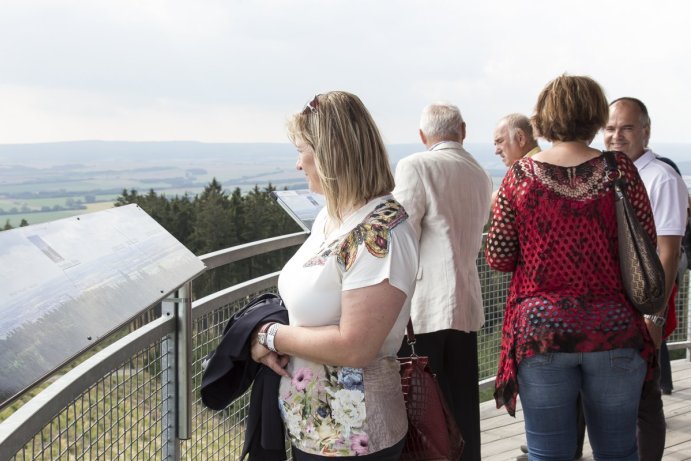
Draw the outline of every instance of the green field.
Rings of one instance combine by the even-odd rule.
[[[22,219],[25,219],[30,225],[34,224],[38,224],[88,213],[98,211],[113,207],[113,202],[97,202],[99,203],[86,204],[86,209],[78,210],[51,211],[45,212],[23,213],[8,215],[0,215],[0,227],[4,226],[9,221],[10,226],[17,227],[20,225]]]
[[[13,227],[18,227],[24,218],[31,225],[69,217],[111,206],[124,189],[135,190],[140,194],[147,194],[151,189],[170,198],[187,194],[192,198],[201,192],[215,177],[229,193],[238,187],[245,193],[257,185],[262,188],[271,183],[278,189],[304,187],[304,176],[295,169],[293,152],[276,156],[262,151],[260,155],[250,150],[247,155],[236,155],[231,162],[225,154],[209,158],[197,158],[193,153],[183,158],[172,157],[146,149],[139,153],[124,151],[115,158],[100,154],[99,150],[105,147],[98,143],[92,146],[94,152],[65,152],[54,161],[39,157],[26,156],[19,162],[0,165],[0,229],[8,223]],[[79,151],[81,144],[71,146]],[[82,204],[87,205],[89,209],[80,209]],[[272,149],[284,152],[284,147]],[[166,149],[175,147],[166,144]],[[66,147],[59,145],[53,148]],[[153,149],[157,146],[146,146]]]

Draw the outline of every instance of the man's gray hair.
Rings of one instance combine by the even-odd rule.
[[[512,113],[502,118],[501,122],[505,123],[509,133],[510,142],[513,142],[516,138],[516,132],[518,128],[523,131],[527,137],[529,142],[535,141],[532,126],[528,117],[519,113]]]
[[[463,124],[463,119],[460,111],[458,107],[454,105],[446,103],[435,103],[427,106],[423,109],[420,122],[420,129],[429,139],[446,140],[458,140],[460,136],[461,125]]]

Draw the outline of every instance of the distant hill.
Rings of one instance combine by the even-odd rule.
[[[244,162],[252,160],[264,163],[271,159],[295,156],[295,148],[289,143],[208,143],[189,141],[136,142],[120,141],[87,141],[23,144],[0,144],[0,164],[27,164],[44,163],[55,164],[105,162],[123,160],[151,161],[170,160],[186,160],[219,159]],[[691,168],[691,144],[667,143],[659,143],[652,146],[655,151],[671,158],[678,164],[684,163]],[[484,164],[495,164],[499,159],[494,154],[494,146],[490,143],[465,143],[466,148]],[[393,164],[404,156],[424,149],[420,143],[413,144],[391,144],[387,145]],[[603,146],[593,145],[599,149]]]
[[[0,144],[0,185],[2,181],[3,170],[10,166],[14,168],[41,168],[45,174],[47,169],[54,169],[63,172],[69,170],[123,170],[142,169],[161,170],[175,168],[194,173],[198,169],[206,170],[211,177],[218,171],[221,177],[232,180],[244,177],[248,179],[263,175],[269,175],[280,172],[279,179],[284,180],[286,176],[301,177],[294,169],[297,153],[291,143],[206,143],[191,141],[147,142],[101,141],[76,141],[69,142],[26,144]],[[466,143],[465,146],[493,176],[503,176],[506,168],[494,151],[492,143]],[[674,160],[684,175],[691,175],[691,144],[661,143],[653,146],[655,151]],[[391,144],[387,146],[392,165],[405,156],[425,149],[419,144]],[[230,174],[228,170],[237,170],[238,176]]]
[[[276,157],[284,157],[294,153],[294,149],[289,143],[204,143],[192,141],[152,142],[94,141],[76,141],[72,142],[26,144],[0,144],[0,164],[20,163],[29,165],[39,163],[54,165],[74,163],[85,164],[119,161],[135,161],[149,163],[157,163],[168,160],[197,162],[207,159],[218,159],[244,162],[251,160],[264,163]]]
[[[147,193],[150,189],[170,197],[197,194],[215,177],[227,192],[239,188],[245,192],[257,186],[262,188],[270,184],[279,189],[301,189],[307,187],[303,172],[296,170],[297,153],[291,143],[206,143],[191,141],[157,142],[76,141],[72,142],[29,144],[0,144],[0,224],[9,222],[16,226],[24,219],[33,224],[61,218],[109,205],[125,189]],[[468,143],[464,145],[493,178],[494,187],[498,188],[506,169],[491,143]],[[655,151],[675,160],[685,177],[687,184],[691,184],[691,144],[668,144],[654,145]],[[424,149],[421,143],[408,144],[391,144],[387,146],[392,166],[405,156]]]
[[[191,141],[151,142],[90,141],[77,141],[71,142],[24,144],[0,144],[0,164],[12,164],[33,165],[37,164],[52,165],[107,163],[115,161],[137,161],[149,163],[158,163],[162,161],[190,161],[219,160],[243,163],[249,161],[264,163],[278,159],[283,162],[297,157],[295,147],[289,143],[206,143]],[[395,144],[387,146],[393,164],[404,156],[423,149],[422,144]],[[485,151],[487,146],[482,146]]]

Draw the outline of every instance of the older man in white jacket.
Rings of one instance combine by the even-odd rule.
[[[466,126],[457,106],[437,102],[423,109],[419,132],[421,140],[428,150],[413,154],[399,161],[396,169],[394,197],[405,207],[419,239],[420,258],[415,292],[412,299],[411,315],[416,335],[416,353],[430,357],[430,366],[437,375],[440,386],[467,443],[461,460],[481,461],[478,376],[477,333],[484,323],[483,303],[476,260],[481,247],[483,227],[487,221],[492,189],[491,179],[470,153],[463,148]],[[409,349],[405,341],[400,354],[409,356]]]

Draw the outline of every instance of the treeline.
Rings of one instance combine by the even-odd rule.
[[[88,208],[79,200],[75,201],[71,199],[67,201],[71,201],[71,205],[64,206],[60,205],[47,206],[43,206],[39,209],[34,209],[30,208],[25,204],[20,208],[14,207],[8,210],[0,208],[0,216],[7,215],[26,214],[62,211],[81,210]]]
[[[5,230],[9,230],[14,228],[15,227],[10,224],[10,219],[7,219],[4,226],[0,229],[0,231]],[[20,223],[19,227],[25,227],[29,225],[29,224],[26,219],[22,219]]]
[[[237,245],[267,238],[301,231],[300,227],[277,205],[270,193],[276,189],[270,184],[261,190],[258,185],[244,195],[238,187],[228,194],[217,180],[213,179],[201,193],[192,197],[186,195],[169,198],[152,190],[142,196],[135,190],[124,190],[116,200],[115,207],[134,203],[139,206],[196,255],[200,255]],[[263,255],[210,271],[194,283],[195,297],[200,297],[231,285],[281,269],[289,257],[294,253],[294,249],[285,249]]]

